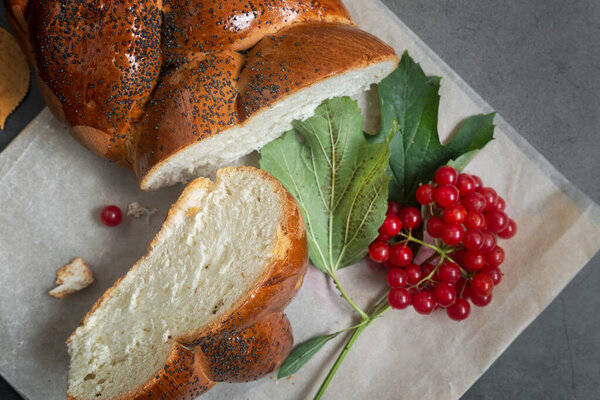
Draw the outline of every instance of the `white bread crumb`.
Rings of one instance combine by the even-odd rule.
[[[69,264],[64,266],[57,271],[57,278],[56,283],[58,286],[49,292],[50,295],[56,298],[64,298],[87,287],[94,282],[93,274],[89,268],[80,257],[73,259]]]

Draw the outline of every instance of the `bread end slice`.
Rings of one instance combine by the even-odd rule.
[[[277,180],[264,171],[249,167],[220,169],[214,183],[203,177],[190,183],[172,208],[160,231],[150,245],[148,253],[133,266],[130,271],[101,297],[67,342],[71,359],[67,396],[72,399],[104,399],[165,398],[176,399],[201,394],[220,381],[240,381],[256,379],[275,370],[292,348],[291,327],[282,312],[301,285],[308,261],[308,252],[302,216],[295,201]]]

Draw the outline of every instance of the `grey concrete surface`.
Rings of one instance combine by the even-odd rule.
[[[383,0],[389,7],[559,170],[596,201],[600,201],[600,11],[600,0],[531,0],[527,1],[479,0]],[[464,400],[487,399],[567,399],[590,400],[600,398],[600,312],[600,255],[596,255],[551,305],[533,322],[464,396]],[[25,102],[9,120],[5,131],[0,131],[0,151],[44,106],[34,87]],[[0,378],[0,400],[14,400],[22,399]],[[0,26],[6,26],[5,15],[0,11]]]

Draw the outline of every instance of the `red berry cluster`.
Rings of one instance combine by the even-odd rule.
[[[404,309],[412,304],[417,313],[428,314],[441,307],[445,308],[448,316],[455,321],[465,320],[470,313],[470,302],[482,308],[491,302],[493,288],[500,283],[502,276],[499,266],[503,263],[505,256],[504,249],[497,244],[497,238],[510,239],[516,234],[516,223],[504,213],[506,203],[491,187],[484,187],[480,177],[463,173],[459,174],[452,167],[444,166],[437,170],[433,183],[420,186],[416,193],[416,199],[424,207],[426,219],[425,229],[435,243],[424,243],[410,234],[424,223],[421,211],[414,207],[402,207],[398,202],[390,201],[385,220],[379,230],[379,237],[369,246],[369,255],[371,259],[389,268],[386,279],[390,290],[388,300],[393,308]],[[420,265],[413,262],[414,258],[413,252],[409,246],[412,241],[433,249],[435,253]]]

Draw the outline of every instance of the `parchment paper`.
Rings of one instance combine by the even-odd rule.
[[[0,373],[27,399],[64,399],[68,358],[64,342],[96,299],[141,256],[182,188],[177,187],[150,193],[140,193],[133,175],[96,157],[76,143],[46,109],[0,156],[0,333]],[[577,190],[499,116],[495,139],[469,166],[508,201],[508,213],[518,221],[518,238],[504,244],[508,256],[503,268],[505,277],[494,293],[494,301],[485,309],[474,308],[467,322],[453,323],[442,313],[424,318],[413,311],[389,312],[361,335],[324,396],[329,399],[457,399],[547,305],[600,248],[600,212],[598,206]],[[345,0],[358,24],[390,43],[400,53],[407,49],[429,74],[442,75],[440,131],[446,137],[460,120],[474,113],[489,112],[490,108],[379,1]],[[349,309],[323,274],[311,267],[301,291],[287,311],[298,342],[348,326],[353,320]],[[291,379],[276,380],[273,376],[249,384],[219,384],[202,398],[211,399],[303,399],[313,395],[343,343],[341,338],[327,346]],[[83,257],[93,270],[97,280],[91,287],[62,301],[52,298],[46,292],[53,287],[56,269],[78,256]],[[341,278],[353,297],[366,307],[385,292],[383,273],[362,263],[341,271]],[[102,227],[97,218],[101,206],[113,203],[124,207],[134,200],[161,209],[148,226],[144,220],[127,220],[117,229]]]

